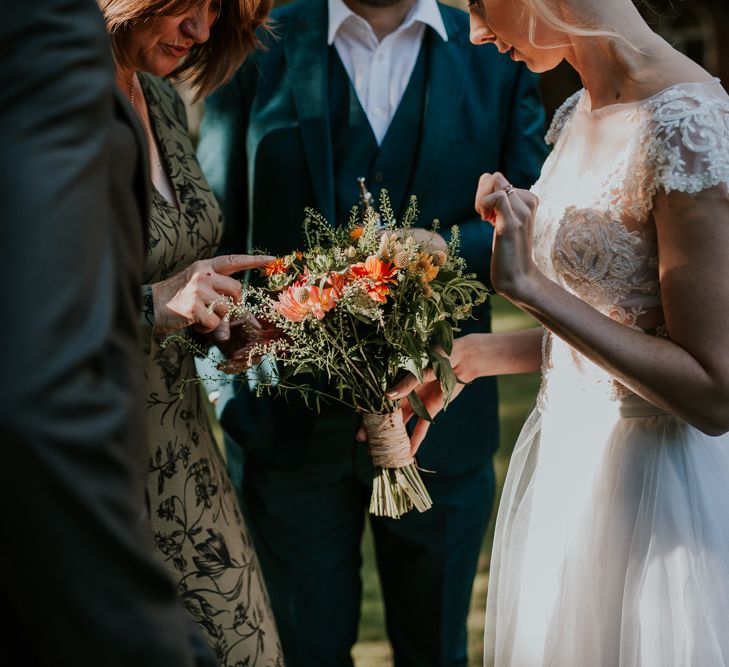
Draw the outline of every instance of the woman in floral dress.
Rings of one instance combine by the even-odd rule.
[[[214,333],[224,340],[230,333],[221,323],[221,296],[240,298],[241,286],[230,274],[263,264],[267,259],[236,255],[213,258],[222,230],[222,215],[198,164],[188,131],[184,104],[165,76],[172,74],[188,78],[202,96],[227,79],[257,43],[253,31],[264,22],[270,4],[265,0],[98,0],[112,36],[117,66],[117,83],[141,121],[147,141],[152,189],[152,204],[147,246],[143,312],[141,318],[146,357],[147,403],[150,471],[148,491],[156,550],[177,584],[181,599],[214,648],[221,667],[280,667],[283,661],[274,621],[258,562],[207,415],[203,390],[197,381],[193,355],[177,344],[161,345],[167,335],[191,326],[190,333]]]

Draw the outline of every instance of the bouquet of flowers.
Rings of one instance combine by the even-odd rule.
[[[397,518],[414,507],[423,512],[433,505],[410,450],[409,440],[398,404],[388,399],[384,392],[408,371],[422,379],[423,368],[431,366],[442,384],[444,396],[449,396],[458,381],[448,360],[458,322],[470,316],[474,307],[486,299],[486,287],[465,272],[465,263],[459,256],[459,232],[455,226],[447,251],[435,251],[409,233],[418,215],[417,201],[413,196],[401,222],[395,220],[387,193],[383,191],[377,212],[363,187],[365,210],[354,208],[348,224],[335,229],[317,211],[306,209],[304,225],[305,249],[277,259],[264,268],[265,286],[246,286],[241,304],[230,304],[229,317],[243,317],[252,312],[261,326],[252,330],[245,354],[219,367],[227,372],[241,372],[265,357],[275,362],[276,375],[268,384],[280,391],[299,390],[307,402],[325,397],[345,403],[362,414],[376,471],[370,510],[375,515]],[[414,392],[408,397],[417,415],[431,419]],[[326,382],[327,390],[302,382],[308,374]]]

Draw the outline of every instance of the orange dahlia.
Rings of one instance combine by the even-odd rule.
[[[365,262],[356,264],[350,268],[351,274],[355,279],[363,280],[366,288],[369,294],[372,299],[381,303],[386,303],[386,297],[389,293],[388,283],[392,284],[397,283],[395,276],[397,274],[398,268],[390,262],[385,262],[372,255],[367,258]]]
[[[421,280],[425,283],[431,282],[437,275],[439,271],[439,267],[433,263],[429,257],[423,254],[420,257],[416,264],[417,269],[421,276]]]
[[[334,308],[341,295],[334,287],[323,288],[316,286],[307,287],[300,280],[296,283],[280,293],[274,307],[278,312],[291,321],[300,322],[310,313],[320,321],[330,309]]]
[[[338,300],[338,297],[333,288],[320,288],[317,286],[312,286],[307,304],[311,313],[321,321],[327,312],[335,307]]]
[[[328,287],[332,288],[333,292],[338,300],[341,297],[345,286],[347,282],[347,275],[345,274],[332,272],[328,275],[326,283]]]
[[[270,277],[279,274],[283,274],[288,271],[288,267],[285,263],[284,258],[277,258],[266,264],[263,268],[263,272],[266,277]]]
[[[308,306],[308,301],[303,303],[297,300],[295,292],[297,287],[292,286],[280,293],[274,307],[279,313],[291,321],[296,322],[301,322],[311,310]]]

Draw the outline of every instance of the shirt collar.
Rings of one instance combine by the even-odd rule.
[[[448,41],[448,35],[439,9],[436,0],[416,0],[416,4],[406,17],[401,27],[407,27],[413,23],[418,21],[434,29],[444,41]],[[351,16],[356,16],[352,10],[341,0],[328,0],[328,45],[333,44],[337,34],[343,23]]]

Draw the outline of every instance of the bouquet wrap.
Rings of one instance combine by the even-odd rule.
[[[381,414],[363,413],[363,422],[368,434],[369,450],[375,466],[375,476],[369,513],[379,516],[398,518],[414,507],[422,513],[432,506],[432,501],[421,478],[414,458],[410,453],[410,442],[402,417],[402,411],[399,409],[391,413]]]

